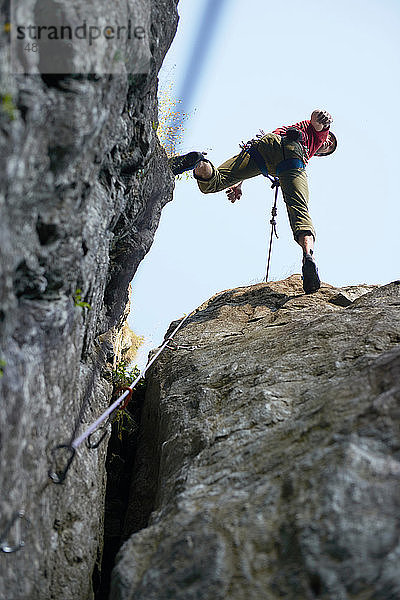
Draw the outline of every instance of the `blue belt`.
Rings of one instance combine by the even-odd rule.
[[[291,169],[302,169],[306,168],[304,163],[301,159],[295,158],[290,158],[292,159],[287,159],[280,162],[276,167],[276,174],[278,175],[282,172]]]
[[[251,158],[253,158],[262,174],[266,177],[270,177],[269,176],[266,164],[262,156],[258,150],[255,146],[250,146],[247,150],[247,151]]]

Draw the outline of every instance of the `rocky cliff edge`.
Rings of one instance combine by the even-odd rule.
[[[143,413],[141,445],[135,467],[126,534],[131,534],[119,554],[113,578],[112,600],[256,599],[385,600],[400,598],[399,560],[400,456],[400,281],[383,286],[354,286],[337,289],[325,284],[317,294],[303,295],[299,275],[282,281],[225,291],[201,306],[177,335],[178,350],[164,354],[151,370]]]

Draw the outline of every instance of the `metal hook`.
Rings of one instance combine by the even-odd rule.
[[[97,449],[105,438],[108,432],[108,426],[111,420],[107,420],[103,425],[93,432],[88,436],[86,444],[89,449]],[[101,433],[100,437],[97,436]]]
[[[278,177],[274,177],[269,180],[272,182],[271,187],[272,189],[277,188],[280,186],[280,182]]]
[[[119,391],[127,391],[129,392],[124,401],[122,405],[120,406],[118,411],[117,412],[125,410],[131,399],[132,398],[133,390],[131,387],[127,386],[123,386],[119,388]]]
[[[181,350],[185,350],[192,351],[198,349],[198,346],[192,346],[188,344],[177,344],[174,340],[168,339],[167,341],[173,345],[168,345],[165,347],[173,351]]]
[[[59,484],[63,483],[74,458],[76,452],[75,448],[68,444],[63,444],[55,447],[51,452],[53,460],[52,465],[48,472],[49,477],[54,483]]]
[[[0,537],[0,550],[4,553],[15,553],[26,545],[23,537],[24,532],[22,527],[22,523],[25,522],[27,527],[29,522],[25,515],[24,510],[16,511],[6,528],[3,532]],[[17,541],[15,544],[11,544],[6,538],[10,533],[15,524],[15,537]]]
[[[173,339],[169,338],[166,340],[168,343],[166,346],[166,348],[171,349],[169,350],[175,351],[179,349],[179,347],[175,341]]]

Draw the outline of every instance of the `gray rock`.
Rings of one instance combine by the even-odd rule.
[[[110,348],[101,341],[106,333],[121,326],[131,280],[141,259],[149,251],[163,206],[172,199],[173,179],[154,131],[157,118],[157,72],[175,32],[177,23],[176,0],[137,1],[112,5],[119,22],[124,22],[127,8],[146,22],[150,57],[145,71],[142,59],[129,47],[123,69],[111,75],[11,75],[1,71],[2,103],[0,109],[0,311],[1,408],[0,415],[0,536],[3,544],[19,541],[15,523],[10,529],[16,511],[23,510],[29,522],[23,519],[25,547],[16,553],[0,554],[0,600],[92,599],[92,572],[100,568],[103,530],[105,477],[105,445],[95,452],[80,447],[63,486],[54,485],[47,476],[55,446],[67,443],[103,412],[110,402]],[[27,1],[18,7],[24,20],[31,23],[36,2]],[[101,1],[90,7],[98,16],[107,13],[109,4]],[[73,4],[83,18],[89,10],[83,0]],[[2,27],[0,53],[3,67],[7,51]],[[128,175],[124,170],[127,155],[136,156]],[[100,54],[103,72],[107,72],[107,54]],[[70,2],[57,2],[67,12],[73,8]],[[75,73],[84,72],[84,66],[75,62]],[[91,310],[79,305],[80,300],[90,304]]]
[[[324,285],[317,294],[303,295],[299,275],[285,280],[222,292],[201,306],[177,334],[177,344],[197,346],[195,350],[166,351],[151,369],[143,414],[142,439],[136,462],[126,529],[127,540],[118,555],[111,596],[113,600],[277,599],[384,600],[400,598],[399,558],[400,460],[400,281],[383,286],[356,286],[339,289]]]

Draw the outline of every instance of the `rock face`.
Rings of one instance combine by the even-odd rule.
[[[362,286],[337,289],[325,285],[316,295],[303,295],[299,275],[284,281],[222,292],[200,307],[179,332],[176,340],[183,348],[163,355],[151,370],[143,415],[141,447],[136,462],[127,527],[129,538],[120,551],[113,578],[112,600],[276,599],[385,600],[400,598],[399,544],[400,476],[400,281],[382,287]]]
[[[1,465],[0,484],[0,600],[92,599],[92,573],[101,560],[105,470],[105,446],[90,452],[82,444],[63,485],[52,484],[47,475],[54,446],[69,442],[101,413],[108,404],[112,387],[108,376],[114,356],[106,333],[119,328],[128,296],[128,286],[141,259],[150,248],[163,206],[172,198],[173,179],[155,135],[157,119],[157,73],[177,26],[176,0],[133,0],[113,4],[113,13],[122,23],[130,10],[146,24],[147,63],[127,47],[126,60],[117,73],[94,75],[1,75],[0,142],[0,392],[1,399],[0,422]],[[33,22],[36,2],[27,1],[17,6],[26,23]],[[17,544],[23,536],[26,546],[15,553],[4,554],[7,544]],[[107,14],[109,3],[100,1],[91,7],[98,14]],[[74,10],[86,16],[87,4],[83,0],[73,3]],[[1,62],[5,64],[7,47],[3,38],[0,46]],[[65,0],[57,4],[68,12],[73,6]],[[25,519],[13,519],[19,510],[25,511]],[[2,16],[7,22],[6,4],[2,3]],[[22,535],[17,532],[17,524],[22,525]]]

